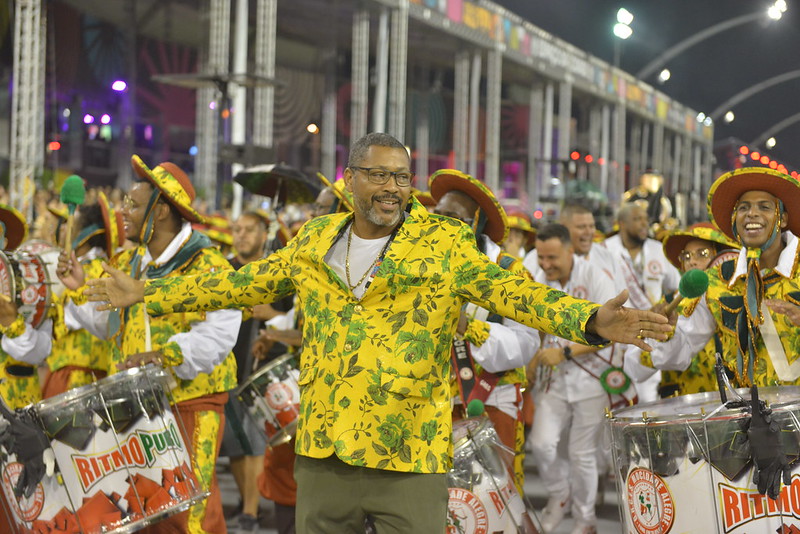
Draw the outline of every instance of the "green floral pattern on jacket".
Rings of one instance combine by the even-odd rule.
[[[152,349],[162,352],[167,369],[180,365],[184,360],[179,344],[168,340],[175,334],[189,331],[193,323],[205,320],[205,312],[178,311],[178,312],[150,318],[150,326]],[[236,387],[236,363],[234,355],[231,351],[226,358],[209,374],[200,372],[195,378],[188,380],[176,377],[177,385],[172,394],[176,403],[200,397],[209,394],[226,392]],[[108,375],[117,373],[117,364],[123,361],[129,355],[145,351],[145,329],[143,305],[139,303],[130,307],[115,338],[117,342],[113,346],[109,361]],[[211,247],[202,250],[187,263],[160,280],[166,282],[176,280],[178,276],[219,271],[230,269],[230,265],[218,249]],[[111,260],[113,266],[130,274],[130,264],[134,251],[128,250],[120,253]]]
[[[288,245],[267,258],[233,271],[147,281],[144,300],[151,314],[248,307],[296,292],[305,319],[300,364],[301,408],[297,426],[296,453],[321,459],[334,453],[348,464],[406,472],[443,473],[451,467],[450,349],[462,305],[466,300],[530,326],[580,343],[591,344],[584,336],[585,324],[598,307],[502,269],[477,250],[472,230],[459,222],[429,213],[415,200],[364,297],[359,301],[323,259],[352,218],[352,214],[335,214],[312,219]]]
[[[744,304],[745,284],[745,276],[738,277],[730,287],[727,279],[722,271],[734,272],[735,260],[730,260],[708,271],[709,277],[709,285],[706,295],[707,304],[716,321],[717,329],[725,348],[724,360],[727,367],[732,370],[737,370],[738,344],[736,330],[737,317]],[[775,272],[771,272],[764,276],[764,292],[763,299],[775,299],[786,300],[796,305],[800,305],[800,270],[798,266],[799,250],[793,263],[792,276],[788,279]],[[800,385],[800,378],[793,381],[782,381],[778,378],[760,334],[758,334],[755,345],[757,353],[754,368],[754,381],[757,386]],[[800,336],[796,327],[786,315],[770,312],[789,364],[794,363],[800,355]],[[750,385],[746,377],[739,376],[738,371],[735,382],[735,387],[746,387]]]

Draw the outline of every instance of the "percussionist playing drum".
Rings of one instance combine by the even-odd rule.
[[[766,168],[742,168],[723,175],[710,187],[708,209],[711,220],[725,235],[742,245],[738,257],[709,270],[709,288],[690,317],[678,316],[674,337],[665,343],[655,343],[652,353],[653,365],[663,369],[684,370],[716,332],[732,338],[737,351],[723,355],[727,367],[735,370],[737,384],[743,386],[800,385],[800,337],[795,326],[787,316],[767,306],[766,299],[784,300],[794,304],[800,303],[800,268],[797,261],[800,226],[800,183],[782,173]],[[750,439],[759,473],[758,490],[775,498],[786,473],[785,458],[770,431],[758,431]],[[755,423],[761,423],[761,410],[754,410],[751,434]],[[761,447],[761,438],[766,437],[767,444]],[[759,457],[762,451],[768,454],[766,458]]]
[[[224,424],[224,407],[228,391],[236,387],[236,365],[231,349],[236,341],[241,319],[240,310],[226,310],[203,313],[185,312],[150,318],[141,305],[98,311],[97,304],[86,302],[83,293],[85,277],[83,268],[73,255],[69,259],[63,253],[59,260],[59,275],[66,287],[76,292],[72,302],[65,306],[66,319],[76,321],[100,338],[112,337],[116,342],[109,360],[109,375],[121,369],[152,363],[163,366],[177,378],[177,386],[172,393],[186,432],[184,437],[194,454],[193,467],[198,479],[210,485],[211,496],[185,513],[178,514],[151,528],[156,532],[204,533],[226,531],[220,496],[214,471]],[[139,279],[170,278],[179,275],[228,269],[231,265],[203,234],[192,230],[191,223],[200,221],[201,217],[191,206],[195,196],[194,188],[185,173],[169,161],[150,170],[138,156],[133,155],[132,164],[139,181],[135,182],[126,197],[122,212],[126,236],[139,245],[136,249],[122,252],[109,260],[111,265]]]
[[[2,294],[0,298],[0,334],[2,334],[4,347],[0,352],[0,397],[12,409],[20,408],[41,399],[41,393],[38,374],[34,365],[21,360],[26,354],[12,349],[10,354],[7,349],[8,339],[22,336],[30,327],[19,313],[16,304],[16,295]],[[4,252],[14,251],[25,239],[27,232],[27,224],[22,214],[11,206],[0,204],[0,243]],[[13,279],[15,275],[9,262],[4,260],[0,265],[0,269],[5,271],[0,278],[7,280]],[[49,334],[43,339],[46,346],[42,346],[40,359],[44,359],[50,351]],[[50,329],[53,322],[49,318],[42,324],[42,328]]]

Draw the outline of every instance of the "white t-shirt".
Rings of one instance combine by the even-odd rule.
[[[350,291],[359,299],[363,297],[367,284],[372,277],[368,274],[364,276],[368,269],[372,269],[387,242],[391,239],[391,234],[377,239],[361,239],[349,227],[331,248],[326,256],[325,261],[348,287],[352,284],[362,281]],[[348,281],[346,265],[348,257],[347,251],[348,239],[351,240],[349,253],[350,273],[350,280]]]

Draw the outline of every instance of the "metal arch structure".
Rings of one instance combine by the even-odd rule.
[[[771,136],[800,121],[800,112],[790,116],[775,124],[765,131],[754,140],[752,141],[751,145],[755,146],[759,146],[767,140]]]
[[[737,93],[715,109],[709,116],[716,122],[721,115],[735,106],[758,93],[776,85],[799,78],[800,78],[800,68],[769,78],[751,86]]]
[[[717,34],[727,30],[759,19],[764,16],[764,10],[740,16],[719,23],[707,28],[680,42],[668,49],[646,65],[635,74],[636,78],[644,80],[659,68],[663,67],[668,61],[700,42]]]
[[[12,99],[10,173],[10,202],[30,221],[33,208],[32,202],[34,191],[33,181],[44,168],[44,121],[42,120],[44,105],[46,25],[46,13],[42,8],[42,0],[17,0],[15,4],[13,77],[12,82]]]

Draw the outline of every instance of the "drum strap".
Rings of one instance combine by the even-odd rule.
[[[635,308],[643,310],[649,309],[653,304],[646,292],[644,285],[640,284],[635,273],[635,269],[632,264],[632,260],[626,257],[622,256],[622,274],[629,292],[629,297],[630,301]],[[639,253],[644,256],[644,249]]]
[[[471,352],[470,345],[466,340],[458,338],[453,340],[451,359],[456,370],[456,379],[461,399],[465,406],[471,401],[476,399],[485,402],[489,395],[496,385],[499,379],[497,374],[484,371],[476,376],[475,365]]]

